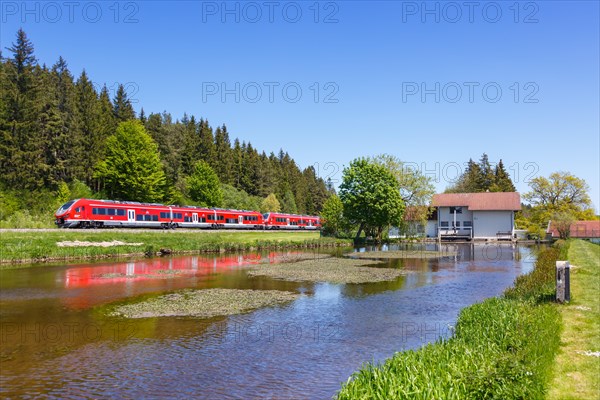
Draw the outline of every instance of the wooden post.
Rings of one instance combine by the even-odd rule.
[[[570,301],[570,266],[569,261],[556,261],[556,300],[561,303],[568,302]]]

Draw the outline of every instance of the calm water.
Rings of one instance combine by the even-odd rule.
[[[211,257],[197,256],[150,259],[127,262],[38,267],[0,271],[0,393],[1,397],[102,398],[300,398],[323,399],[332,397],[347,378],[365,362],[384,360],[398,350],[416,348],[441,336],[448,336],[461,308],[499,294],[519,275],[532,269],[533,248],[506,245],[443,245],[449,256],[436,260],[404,259],[385,263],[410,272],[396,281],[376,284],[346,285],[298,283],[246,277],[247,265],[270,261],[293,253],[259,253]],[[214,287],[288,290],[303,293],[300,298],[287,306],[261,309],[247,314],[212,319],[154,318],[130,321],[106,316],[106,306],[111,303],[136,300],[184,288],[210,288]],[[178,274],[159,279],[150,277],[160,270],[180,270]],[[120,274],[136,275],[125,279]]]

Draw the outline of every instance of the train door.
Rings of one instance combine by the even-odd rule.
[[[128,222],[133,223],[131,222],[135,222],[135,210],[128,209],[127,212]]]
[[[193,223],[198,223],[198,215],[197,213],[193,213],[192,215],[192,219]]]
[[[308,227],[312,227],[313,225],[312,224],[312,220],[309,219],[307,225]]]
[[[239,224],[243,224],[244,218],[241,214],[239,217],[238,215],[238,218]]]
[[[289,226],[290,226],[290,219],[288,218],[286,218],[286,225]]]

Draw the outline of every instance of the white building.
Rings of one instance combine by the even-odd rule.
[[[521,209],[520,196],[518,192],[487,192],[485,193],[459,193],[437,194],[433,196],[432,203],[434,213],[426,225],[426,236],[441,239],[506,240],[512,240],[515,234],[514,221],[514,213]]]

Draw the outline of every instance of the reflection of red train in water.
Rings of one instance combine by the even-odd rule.
[[[181,257],[149,259],[107,264],[93,264],[85,266],[80,266],[67,269],[65,273],[65,287],[69,288],[86,287],[99,284],[111,284],[149,280],[154,280],[161,277],[201,276],[226,271],[232,268],[261,262],[261,255],[231,255],[214,257],[208,256],[185,256]]]
[[[61,206],[55,214],[57,226],[65,228],[90,228],[113,227],[146,228],[179,228],[248,229],[264,229],[317,230],[321,228],[320,218],[316,216],[311,216],[276,213],[270,213],[262,214],[256,211],[237,210],[154,204],[105,200],[78,199],[70,201]]]
[[[69,308],[82,309],[148,293],[154,293],[177,290],[192,287],[203,286],[202,281],[209,282],[224,273],[235,270],[248,265],[261,262],[261,256],[257,254],[237,254],[222,256],[186,256],[167,258],[156,258],[106,264],[93,264],[71,267],[65,270],[62,278],[65,288],[72,290],[63,300]]]

